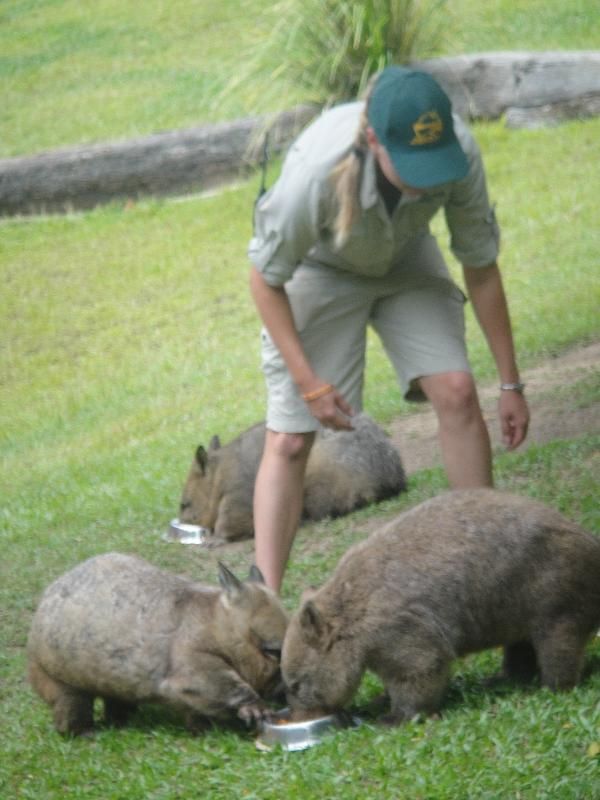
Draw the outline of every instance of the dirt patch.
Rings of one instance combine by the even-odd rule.
[[[534,368],[523,371],[523,379],[527,385],[526,393],[531,415],[531,421],[527,440],[518,451],[522,451],[533,444],[542,444],[557,439],[574,438],[584,433],[600,433],[600,401],[584,404],[580,403],[576,393],[569,392],[569,386],[585,380],[600,382],[600,341],[546,361]],[[395,420],[387,427],[394,444],[400,451],[407,474],[440,465],[441,458],[437,436],[437,418],[428,406],[415,414]],[[497,415],[498,388],[495,384],[479,388],[480,400],[494,449],[502,449],[500,430]]]

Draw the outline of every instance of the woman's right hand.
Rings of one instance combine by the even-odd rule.
[[[336,430],[353,430],[350,418],[354,412],[350,406],[336,389],[323,381],[314,372],[303,350],[301,341],[296,329],[288,298],[284,287],[275,287],[268,285],[257,267],[252,267],[250,281],[252,294],[263,322],[283,358],[296,385],[302,393],[311,413],[324,427]],[[316,390],[317,396],[313,399],[307,399],[304,394],[312,395]],[[321,394],[321,388],[326,388],[326,393]]]
[[[325,428],[329,428],[335,430],[354,430],[351,419],[354,413],[352,408],[338,391],[333,386],[330,391],[312,400],[305,400],[311,413]]]

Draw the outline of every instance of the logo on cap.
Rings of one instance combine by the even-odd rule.
[[[421,114],[417,121],[412,125],[415,136],[409,143],[416,146],[430,144],[437,142],[442,137],[443,131],[443,122],[436,110],[432,110]]]

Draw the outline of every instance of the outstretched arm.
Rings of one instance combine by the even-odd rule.
[[[466,287],[479,323],[486,338],[497,367],[501,383],[506,384],[519,384],[519,378],[509,313],[501,276],[497,263],[484,267],[473,267],[463,266]],[[499,412],[504,446],[511,450],[519,446],[526,437],[529,421],[529,412],[526,400],[520,391],[500,391]]]

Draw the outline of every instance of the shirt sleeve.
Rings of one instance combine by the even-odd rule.
[[[322,211],[324,203],[322,182],[310,175],[301,158],[292,158],[287,160],[277,181],[257,203],[254,216],[254,234],[248,246],[248,257],[262,274],[269,285],[280,286],[290,279],[297,265],[320,237]]]
[[[453,253],[460,263],[467,266],[478,267],[488,266],[498,259],[500,233],[493,208],[489,202],[484,169],[480,152],[472,137],[468,147],[463,146],[470,163],[469,173],[464,179],[454,184],[445,207],[445,214],[450,236],[450,246]]]

